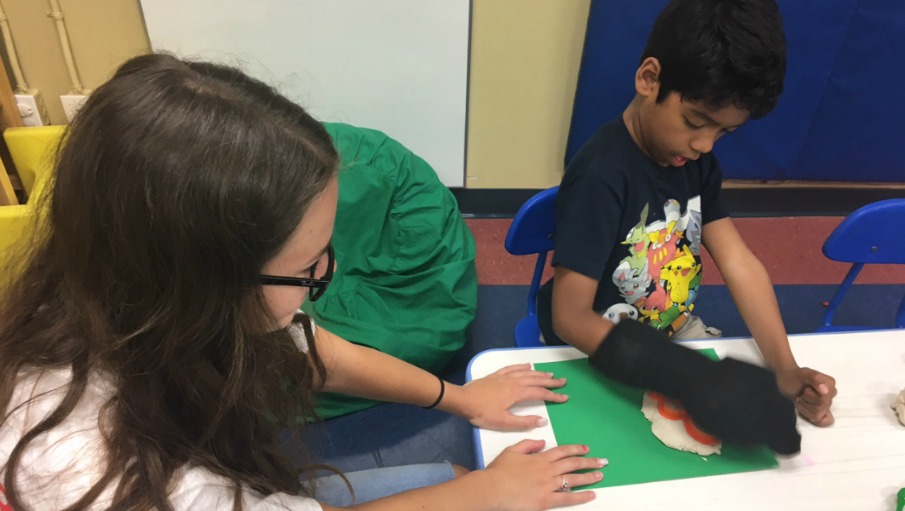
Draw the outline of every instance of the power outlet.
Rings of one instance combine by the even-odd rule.
[[[18,109],[24,126],[44,126],[49,119],[42,99],[38,91],[33,90],[29,90],[27,94],[16,94],[15,97]]]
[[[72,122],[78,111],[87,99],[87,95],[61,95],[60,98],[64,112],[69,122]]]

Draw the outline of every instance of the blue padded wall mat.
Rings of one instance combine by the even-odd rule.
[[[905,182],[905,161],[900,150],[905,134],[905,2],[885,0],[825,0],[818,3],[798,0],[780,0],[788,47],[788,62],[784,92],[775,110],[761,120],[753,121],[719,142],[715,149],[727,178],[741,179]],[[566,155],[566,163],[601,124],[619,115],[634,95],[633,79],[650,27],[667,0],[592,0]]]

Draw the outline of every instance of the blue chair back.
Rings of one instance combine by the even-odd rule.
[[[505,243],[506,250],[512,255],[525,255],[538,254],[529,290],[527,302],[527,315],[517,324],[515,334],[515,344],[519,347],[530,347],[541,346],[540,337],[540,329],[537,321],[536,300],[548,254],[554,247],[554,239],[556,223],[555,212],[555,204],[559,186],[541,192],[530,198],[517,212],[508,231]]]
[[[847,216],[828,237],[823,246],[823,254],[831,260],[853,263],[851,267],[829,303],[824,316],[823,326],[817,329],[821,332],[871,329],[874,327],[833,325],[832,320],[844,297],[865,264],[905,264],[905,238],[902,234],[905,230],[905,199],[889,199],[866,205]],[[896,313],[895,328],[905,328],[905,296]]]

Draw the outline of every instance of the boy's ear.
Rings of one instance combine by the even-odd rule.
[[[635,80],[635,85],[637,94],[647,97],[652,95],[656,97],[659,91],[659,77],[661,70],[661,66],[658,59],[654,57],[649,57],[644,60],[636,71]]]

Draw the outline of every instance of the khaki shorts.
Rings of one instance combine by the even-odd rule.
[[[722,331],[716,328],[707,326],[703,322],[698,316],[690,315],[681,327],[670,338],[674,340],[684,340],[705,339],[720,338],[722,335]]]

